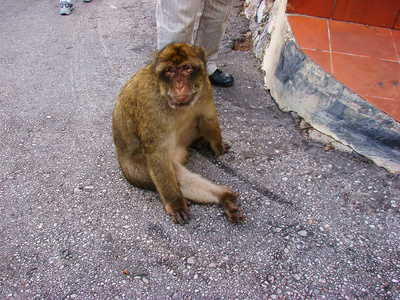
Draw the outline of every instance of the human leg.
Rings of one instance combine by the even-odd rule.
[[[157,45],[158,49],[162,49],[167,45],[173,42],[184,42],[193,44],[193,29],[195,24],[196,16],[200,6],[201,1],[195,0],[157,0],[156,7],[157,37]]]
[[[218,55],[220,42],[225,30],[228,18],[233,6],[233,0],[204,0],[202,4],[203,5],[197,30],[194,39],[194,45],[198,46],[201,45],[205,47],[207,56],[209,60],[207,68],[207,72],[210,76],[216,69],[216,65],[212,61],[217,58]]]

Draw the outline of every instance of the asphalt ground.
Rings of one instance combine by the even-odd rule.
[[[156,44],[155,36],[154,1],[94,0],[89,3],[74,1],[75,8],[70,16],[59,16],[58,1],[1,0],[0,5],[0,260],[0,299],[344,299],[400,299],[400,177],[389,173],[354,153],[338,152],[306,138],[298,128],[299,119],[294,115],[280,111],[264,87],[258,61],[251,52],[231,50],[232,40],[246,30],[246,20],[240,16],[240,6],[234,9],[222,45],[219,66],[235,76],[235,85],[230,88],[215,88],[215,98],[224,139],[232,145],[231,151],[217,159],[207,152],[191,151],[188,168],[215,182],[228,185],[240,194],[239,201],[246,218],[241,226],[230,223],[219,206],[191,205],[191,222],[184,226],[175,225],[164,212],[158,194],[133,187],[124,179],[116,160],[111,130],[111,118],[114,102],[122,85],[138,70],[149,62]]]

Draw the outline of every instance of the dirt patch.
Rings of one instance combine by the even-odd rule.
[[[241,38],[234,40],[234,45],[233,50],[244,51],[252,51],[253,49],[253,44],[252,35],[251,31],[248,31],[244,34],[243,34]]]

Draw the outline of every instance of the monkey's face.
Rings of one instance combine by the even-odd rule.
[[[155,68],[158,86],[162,96],[167,99],[168,105],[173,109],[191,106],[197,100],[197,96],[202,88],[207,77],[205,69],[204,49],[195,47],[189,44],[171,44],[161,50],[155,58]]]

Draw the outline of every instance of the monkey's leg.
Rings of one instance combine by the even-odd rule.
[[[181,193],[184,198],[197,203],[208,204],[221,204],[229,219],[233,222],[237,223],[243,220],[243,216],[239,207],[235,205],[237,196],[232,190],[225,186],[217,185],[207,180],[200,175],[190,171],[182,165],[175,162],[174,165],[175,170]]]
[[[153,190],[157,190],[153,182],[147,169],[146,163],[143,155],[139,151],[133,154],[126,151],[117,150],[117,155],[120,166],[123,173],[127,180],[134,186],[146,189]]]
[[[217,118],[216,111],[209,117],[204,117],[200,119],[199,123],[199,127],[200,133],[204,140],[205,140],[209,143],[212,150],[216,156],[218,156],[225,153],[229,150],[230,146],[226,143],[222,141],[221,131],[219,125]],[[194,144],[198,143],[198,141]]]

